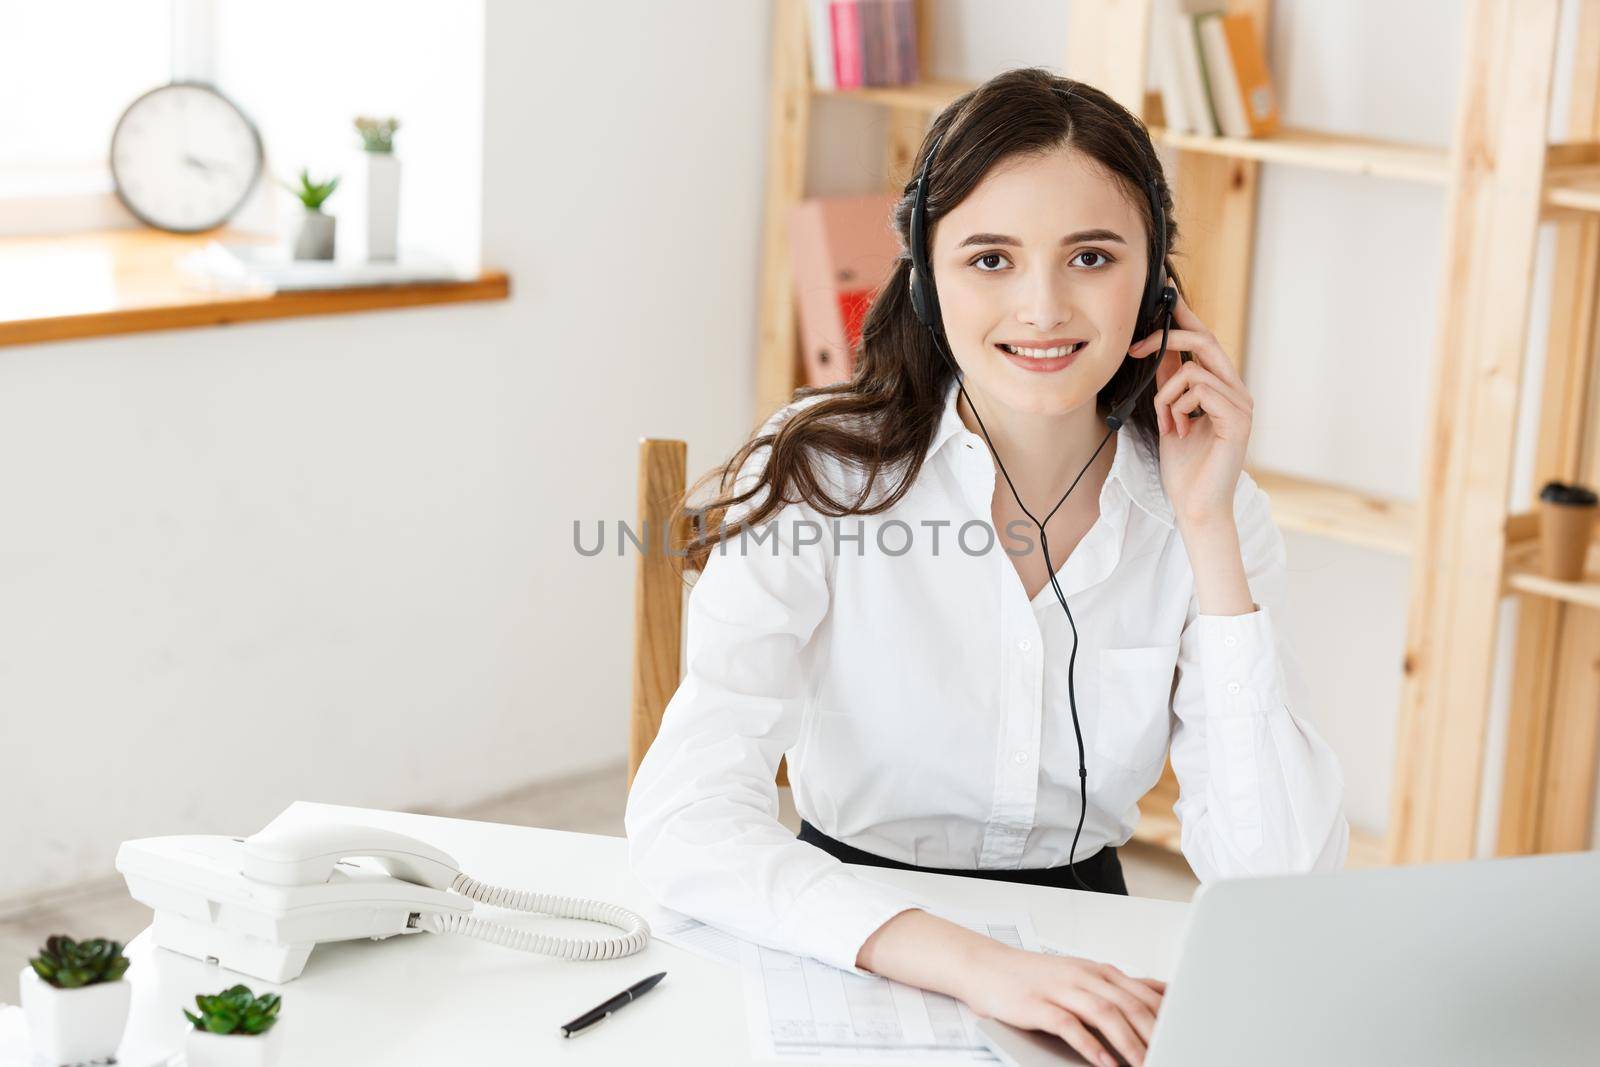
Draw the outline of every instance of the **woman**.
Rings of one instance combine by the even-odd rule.
[[[1175,223],[1159,160],[1139,120],[1097,90],[1035,68],[1003,73],[949,105],[930,129],[893,223],[907,251],[869,309],[854,379],[801,393],[724,465],[687,559],[701,573],[689,600],[687,673],[634,780],[625,817],[633,871],[664,905],[760,943],[957,996],[983,1016],[1056,1033],[1094,1062],[1141,1062],[1165,985],[1093,961],[1015,950],[929,913],[917,898],[842,868],[844,861],[1126,893],[1115,849],[1133,834],[1139,800],[1158,779],[1168,747],[1180,785],[1181,848],[1200,879],[1339,868],[1349,847],[1340,769],[1325,742],[1290,710],[1305,684],[1281,631],[1286,555],[1263,493],[1243,470],[1253,403],[1231,360],[1167,281]],[[803,829],[797,841],[778,823],[774,774],[785,752]],[[932,278],[913,306],[918,261]]]

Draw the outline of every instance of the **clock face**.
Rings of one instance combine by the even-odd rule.
[[[133,214],[148,225],[175,232],[199,232],[219,226],[239,208],[259,178],[264,158],[256,128],[233,103],[212,87],[199,83],[173,83],[150,91],[134,101],[119,119],[111,140],[111,168],[118,197]]]

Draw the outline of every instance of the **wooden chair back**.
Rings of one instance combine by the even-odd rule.
[[[639,554],[636,570],[633,673],[629,734],[628,781],[630,788],[642,758],[657,735],[667,705],[680,683],[682,674],[684,587],[677,564],[682,562],[665,553],[661,531],[673,518],[674,507],[686,489],[687,444],[682,440],[644,438],[639,442],[636,533],[645,546]],[[680,516],[671,532],[670,544],[679,544],[688,532],[687,522]],[[785,761],[781,759],[775,781],[781,787],[788,785]]]

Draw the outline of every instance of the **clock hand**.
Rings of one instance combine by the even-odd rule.
[[[233,168],[216,163],[203,160],[191,154],[186,154],[184,157],[185,162],[192,166],[202,170],[211,171],[231,171]]]

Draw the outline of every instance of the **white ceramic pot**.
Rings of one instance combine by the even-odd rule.
[[[58,989],[40,978],[31,966],[23,966],[19,977],[20,993],[35,1062],[51,1065],[113,1059],[121,1042],[128,1017],[131,1000],[131,985],[125,977],[115,981],[98,983],[74,989]]]
[[[294,244],[294,260],[331,260],[335,258],[336,219],[320,211],[308,211],[302,213]]]
[[[195,1029],[191,1023],[186,1039],[185,1050],[187,1067],[270,1067],[278,1063],[282,1023],[280,1019],[263,1035],[217,1034]]]
[[[391,153],[363,152],[365,157],[367,193],[366,202],[366,235],[367,255],[368,261],[394,261],[397,254],[400,166],[400,160]]]

